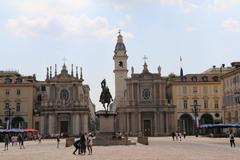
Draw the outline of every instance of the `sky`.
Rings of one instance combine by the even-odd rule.
[[[148,57],[147,61],[150,72],[157,72],[157,68],[160,64],[163,77],[172,73],[179,74],[180,65],[183,67],[184,74],[197,73],[201,73],[214,65],[219,66],[222,64],[229,66],[231,62],[240,60],[240,0],[129,0],[0,0],[0,70],[16,70],[25,75],[31,75],[35,73],[38,80],[45,80],[46,76],[46,68],[57,64],[59,73],[64,61],[64,57],[67,59],[65,63],[69,72],[72,64],[83,68],[83,72],[84,84],[90,85],[90,95],[93,102],[96,106],[97,110],[102,109],[102,105],[98,102],[101,91],[100,82],[105,78],[113,96],[115,92],[114,67],[113,55],[119,29],[121,30],[127,50],[128,57],[128,70],[133,66],[136,73],[142,72],[144,60],[143,59],[144,55]],[[180,55],[182,58],[182,63],[180,64]]]

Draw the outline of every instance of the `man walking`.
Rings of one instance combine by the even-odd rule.
[[[230,146],[235,148],[235,144],[234,133],[232,132],[231,131],[229,136],[230,142]]]

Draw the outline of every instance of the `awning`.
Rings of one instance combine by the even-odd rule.
[[[232,124],[206,124],[200,125],[200,128],[240,128],[240,123],[236,123]]]
[[[12,128],[7,131],[9,132],[16,132],[14,133],[24,132],[24,130],[19,128]]]
[[[24,132],[38,132],[38,130],[31,128],[26,128],[28,129],[24,129]]]

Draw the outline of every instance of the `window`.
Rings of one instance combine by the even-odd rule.
[[[219,106],[218,100],[214,100],[214,104],[216,110],[217,108],[218,110]]]
[[[185,86],[181,89],[183,89],[183,94],[187,94],[187,87]]]
[[[21,93],[20,89],[17,89],[17,95],[20,95]]]
[[[9,89],[6,89],[5,92],[6,95],[9,95],[10,94]]]
[[[20,104],[21,103],[17,103],[16,106],[16,112],[20,112],[21,109]]]
[[[197,82],[197,77],[195,76],[193,76],[192,79],[193,82]]]
[[[218,93],[218,87],[216,86],[214,86],[214,93]]]
[[[204,94],[207,94],[208,92],[208,87],[206,86],[204,86],[203,89]]]
[[[197,99],[196,101],[195,99],[193,102],[194,105],[197,105],[198,103]]]
[[[194,86],[193,89],[193,93],[196,94],[197,92],[197,86]]]
[[[144,99],[144,100],[148,100],[150,97],[150,90],[148,89],[143,89],[142,96]]]
[[[204,109],[207,109],[208,107],[208,100],[204,100]]]
[[[9,108],[9,103],[5,103],[5,109]]]
[[[12,79],[8,78],[5,79],[5,84],[11,84],[12,83]]]
[[[184,100],[183,103],[184,109],[187,109],[188,106],[187,101],[188,100]]]
[[[21,84],[22,83],[22,79],[21,78],[17,78],[15,82],[17,84]]]
[[[205,83],[206,82],[208,81],[208,77],[207,76],[203,76],[202,79]]]
[[[119,67],[123,68],[123,62],[121,60],[119,63]]]
[[[41,87],[41,91],[46,91],[46,88],[43,84]]]
[[[183,76],[185,77],[181,77],[181,81],[184,82],[188,81],[187,80],[187,77]]]
[[[217,76],[215,76],[211,79],[213,79],[213,81],[219,81],[219,77]]]

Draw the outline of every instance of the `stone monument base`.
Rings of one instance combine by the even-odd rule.
[[[129,139],[128,141],[128,137],[120,138],[121,137],[116,137],[115,130],[115,125],[114,125],[116,113],[112,111],[108,111],[108,113],[106,116],[106,112],[103,110],[99,111],[95,114],[99,117],[99,121],[100,127],[99,133],[96,134],[96,137],[93,142],[95,146],[96,145],[102,146],[115,145],[133,145],[137,143],[132,143]]]

